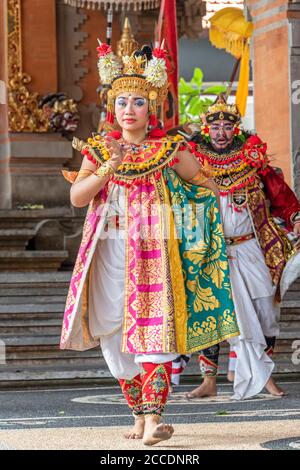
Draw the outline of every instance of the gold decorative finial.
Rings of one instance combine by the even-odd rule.
[[[135,39],[132,32],[130,23],[128,18],[126,16],[124,23],[122,35],[120,40],[118,41],[117,46],[117,53],[118,57],[131,56],[132,52],[139,48],[138,42]]]

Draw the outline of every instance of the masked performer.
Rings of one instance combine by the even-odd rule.
[[[156,127],[158,106],[163,104],[167,91],[167,75],[165,51],[159,48],[152,50],[147,46],[120,61],[106,43],[98,47],[100,79],[102,83],[109,84],[107,121],[111,123],[116,119],[121,129],[104,137],[93,135],[86,143],[75,138],[74,146],[84,154],[82,166],[71,189],[71,202],[77,207],[89,206],[83,232],[83,236],[68,295],[61,339],[61,349],[85,350],[101,345],[102,353],[112,375],[118,380],[135,420],[134,428],[128,433],[127,438],[143,438],[144,445],[152,445],[173,435],[173,426],[160,422],[168,394],[172,361],[178,352],[183,354],[210,346],[238,334],[231,293],[225,242],[220,221],[214,182],[208,179],[199,162],[187,149],[181,137],[168,137]]]
[[[227,104],[225,97],[222,93],[202,118],[203,126],[192,137],[191,148],[201,164],[207,164],[219,189],[221,214],[227,247],[234,303],[241,336],[231,339],[230,370],[229,376],[234,382],[234,399],[247,398],[260,392],[265,386],[271,394],[280,396],[284,393],[275,383],[271,376],[274,364],[271,358],[279,331],[279,316],[280,284],[284,283],[282,295],[289,285],[300,273],[300,260],[286,234],[275,222],[274,217],[279,217],[284,220],[287,229],[294,232],[297,237],[300,233],[300,204],[295,195],[284,181],[283,177],[270,166],[266,151],[267,147],[257,135],[251,135],[240,128],[240,116],[236,106]],[[199,359],[200,367],[204,379],[201,385],[187,395],[191,398],[216,395],[216,378],[219,354],[219,343],[201,351]]]

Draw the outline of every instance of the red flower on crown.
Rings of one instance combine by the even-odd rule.
[[[107,44],[103,43],[97,47],[98,55],[99,58],[108,54],[108,53],[112,52],[112,47]]]
[[[154,57],[166,60],[167,58],[167,51],[163,49],[159,48],[154,48],[152,52],[152,54]]]
[[[152,52],[152,56],[158,59],[162,59],[165,60],[167,71],[170,72],[172,67],[171,66],[170,60],[169,60],[167,51],[165,49],[159,48],[155,48]]]

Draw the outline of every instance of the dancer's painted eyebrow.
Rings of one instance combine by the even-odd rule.
[[[129,97],[120,96],[116,99],[120,100],[122,99],[124,100],[129,99]],[[135,97],[132,99],[137,100],[145,100],[145,98],[143,97]]]

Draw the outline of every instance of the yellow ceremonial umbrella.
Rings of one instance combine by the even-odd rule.
[[[248,92],[249,74],[249,64],[250,52],[249,45],[254,26],[252,22],[247,22],[241,9],[232,7],[228,7],[218,11],[210,19],[210,25],[209,38],[211,43],[218,48],[224,49],[231,54],[237,59],[233,73],[231,77],[229,89],[227,93],[229,94],[239,64],[240,62],[240,70],[237,93],[236,94],[236,104],[242,116],[245,115]]]

